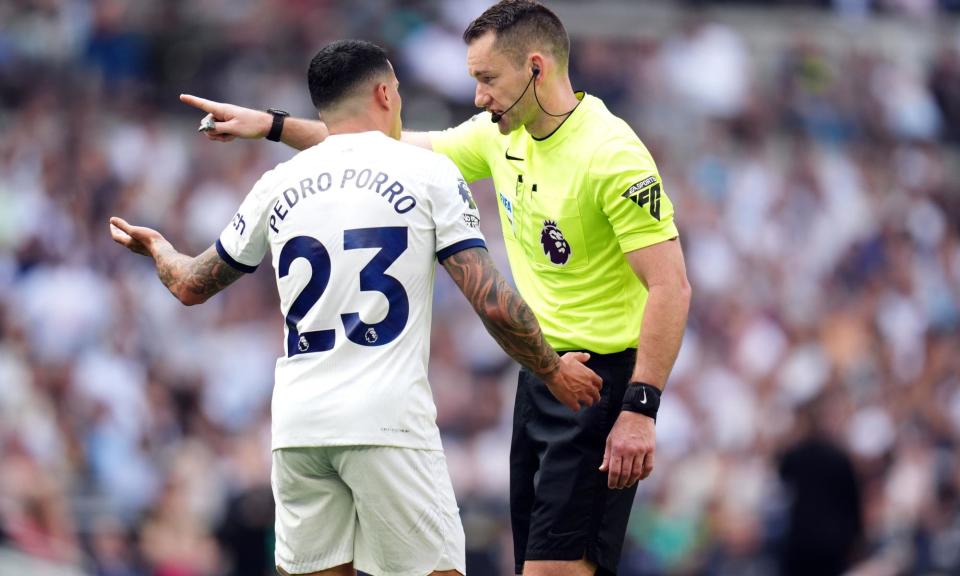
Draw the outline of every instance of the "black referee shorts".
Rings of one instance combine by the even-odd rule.
[[[607,474],[599,471],[607,437],[620,412],[623,395],[634,367],[635,349],[606,355],[592,353],[587,365],[604,380],[600,401],[575,413],[555,399],[542,381],[525,369],[520,373],[515,406],[511,452],[511,510],[516,570],[520,574],[525,560],[578,560],[585,557],[598,565],[597,575],[616,574],[636,487],[613,491],[607,487]]]

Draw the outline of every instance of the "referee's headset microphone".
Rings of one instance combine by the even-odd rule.
[[[540,75],[540,70],[537,66],[532,69],[532,75],[524,90],[520,95],[507,109],[500,113],[491,113],[491,123],[498,123],[502,117],[518,104],[532,84],[535,99],[541,111],[549,116],[556,117],[562,117],[571,114],[576,108],[576,106],[572,109],[564,113],[558,114],[551,113],[544,108],[540,102],[537,93],[536,85],[533,81]]]
[[[540,69],[535,66],[532,70],[532,74],[530,79],[524,90],[520,95],[507,109],[500,113],[491,113],[491,123],[498,123],[502,117],[515,107],[524,96],[534,81],[540,75]],[[536,88],[534,86],[534,92],[536,92]]]

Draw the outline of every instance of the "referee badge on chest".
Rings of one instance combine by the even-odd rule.
[[[569,259],[572,253],[571,248],[557,224],[555,220],[545,220],[541,231],[540,238],[544,253],[549,257],[552,263],[559,265],[565,265]]]

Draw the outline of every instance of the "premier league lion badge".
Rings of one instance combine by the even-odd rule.
[[[551,220],[545,220],[540,239],[545,255],[548,255],[552,263],[560,265],[565,265],[572,253],[569,243],[565,239],[563,234],[557,226],[556,222]]]
[[[459,194],[465,203],[467,203],[470,209],[476,209],[477,206],[473,198],[470,190],[466,182],[462,179],[458,179]]]

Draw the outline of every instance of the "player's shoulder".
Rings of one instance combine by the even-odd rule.
[[[384,144],[399,155],[405,158],[410,158],[421,162],[432,163],[442,162],[446,157],[429,149],[419,146],[391,138]]]
[[[386,174],[391,178],[413,186],[411,192],[453,179],[460,174],[453,163],[445,156],[427,149],[400,141],[380,132],[364,132],[362,133],[339,134],[300,152],[292,158],[277,165],[273,181],[278,185],[292,178],[298,178],[305,170],[311,173],[324,166],[336,171],[346,166],[358,167],[362,165]]]
[[[251,194],[263,201],[265,201],[275,194],[277,188],[285,175],[289,170],[289,165],[290,160],[279,163],[273,167],[263,172],[251,189]]]
[[[253,193],[267,200],[279,194],[292,183],[301,180],[305,174],[316,176],[317,167],[329,164],[336,164],[337,160],[342,157],[342,146],[333,139],[329,138],[325,141],[299,151],[291,157],[278,163],[263,173],[254,186]]]
[[[305,166],[315,162],[318,157],[328,156],[331,146],[322,142],[299,151],[287,160],[280,161],[270,170],[266,172],[264,176],[275,181],[280,180],[291,175],[293,173],[300,170]]]
[[[390,138],[386,146],[398,166],[423,182],[430,183],[441,182],[454,176],[459,176],[459,171],[451,160],[447,156],[425,148]]]

